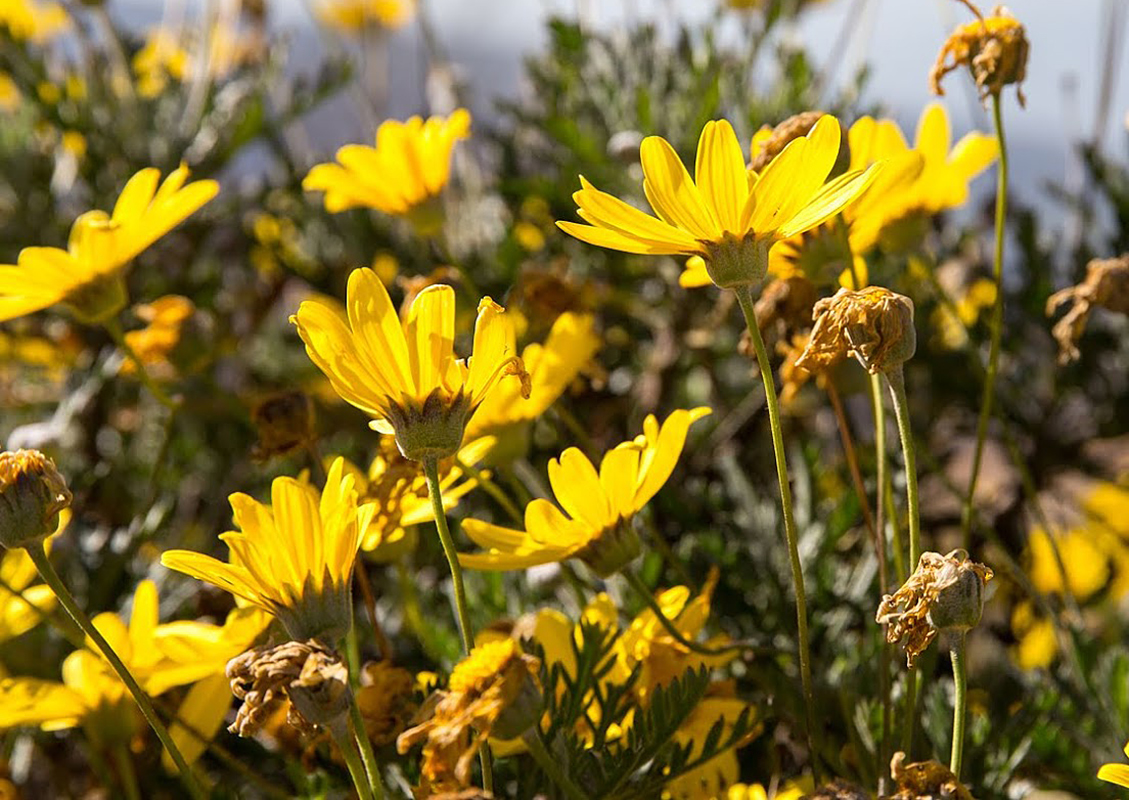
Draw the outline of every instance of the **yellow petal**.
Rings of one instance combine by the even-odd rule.
[[[159,170],[152,168],[147,168],[136,173],[127,183],[120,194],[113,210],[112,219],[116,222],[122,224],[136,222],[148,208],[156,193],[160,174]]]
[[[748,195],[748,185],[745,162],[737,137],[727,120],[707,122],[699,140],[695,170],[695,177],[701,193],[712,206],[723,230],[738,234],[745,232],[740,228],[742,210]]]
[[[455,314],[455,296],[452,287],[440,284],[427,287],[416,296],[409,310],[406,331],[410,367],[415,387],[415,396],[422,399],[441,386],[441,379],[445,374],[453,357]]]
[[[687,261],[683,271],[679,276],[679,285],[685,288],[695,288],[709,285],[713,282],[709,275],[705,261],[701,256],[692,256]]]
[[[550,460],[548,467],[549,480],[557,500],[568,514],[574,519],[582,520],[595,530],[599,530],[614,522],[615,518],[600,478],[590,460],[578,448],[570,447],[562,453],[559,460]]]
[[[639,510],[656,494],[670,476],[681,454],[690,425],[695,421],[711,413],[710,409],[702,407],[691,410],[679,409],[671,413],[664,422],[660,429],[656,440],[641,460],[638,479],[638,485],[633,499],[634,510]]]
[[[862,173],[847,173],[826,184],[820,192],[809,200],[808,205],[787,221],[778,231],[778,235],[783,238],[788,238],[812,229],[836,215],[859,194],[866,189],[878,174],[883,165],[879,163],[872,166]]]
[[[347,288],[347,306],[349,322],[353,335],[359,339],[358,354],[370,372],[383,378],[385,384],[394,387],[410,387],[411,376],[407,345],[399,317],[382,282],[372,269],[363,268],[352,271]]]
[[[840,130],[838,121],[830,115],[824,115],[813,127],[807,136],[792,141],[763,171],[754,190],[755,202],[747,227],[759,234],[769,233],[783,226],[807,205],[823,184],[839,156]]]
[[[635,512],[633,501],[638,478],[639,452],[635,447],[620,447],[607,452],[602,459],[600,469],[600,481],[609,500],[612,515],[626,518]]]
[[[177,710],[176,719],[170,727],[169,733],[187,763],[191,766],[202,755],[211,739],[216,735],[231,705],[232,698],[228,678],[220,672],[197,683],[192,687]],[[178,769],[167,751],[162,751],[162,765],[167,772],[176,773]]]
[[[515,337],[512,322],[500,305],[485,297],[480,301],[476,321],[472,354],[469,359],[466,390],[475,405],[481,401],[497,377],[500,369],[506,360],[516,355]]]
[[[153,645],[154,633],[159,622],[159,602],[156,584],[151,580],[146,579],[140,582],[134,594],[133,603],[128,632],[130,643],[135,653],[149,655]]]
[[[915,141],[915,149],[922,153],[927,163],[944,163],[947,158],[951,136],[949,122],[944,106],[938,103],[931,103],[924,110],[918,124]]]
[[[1105,764],[1098,770],[1097,777],[1100,779],[1129,789],[1129,766],[1121,764]]]
[[[614,230],[566,221],[557,221],[557,225],[561,230],[582,241],[597,246],[629,253],[651,255],[673,255],[686,253],[685,247],[668,243],[661,243],[634,238]]]
[[[644,139],[640,149],[641,163],[645,177],[644,190],[649,202],[658,214],[669,223],[690,233],[694,238],[710,240],[720,237],[721,232],[719,223],[671,145],[662,137],[650,136]]]

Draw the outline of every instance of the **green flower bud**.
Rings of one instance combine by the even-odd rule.
[[[59,513],[70,505],[72,496],[53,461],[34,449],[0,453],[0,544],[9,549],[24,548],[40,543],[54,532],[58,525]]]

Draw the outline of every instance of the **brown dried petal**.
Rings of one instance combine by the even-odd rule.
[[[1055,324],[1052,333],[1060,348],[1058,360],[1060,364],[1066,364],[1078,359],[1080,355],[1077,345],[1087,323],[1091,311],[1095,306],[1104,308],[1114,313],[1129,314],[1129,253],[1115,259],[1094,259],[1087,265],[1087,275],[1083,282],[1055,293],[1048,299],[1046,310],[1048,316],[1054,314],[1060,306],[1066,304],[1070,306],[1064,317]]]

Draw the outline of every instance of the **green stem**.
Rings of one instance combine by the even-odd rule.
[[[365,771],[368,777],[370,787],[375,800],[384,800],[385,792],[379,766],[370,740],[368,736],[356,697],[356,691],[351,690],[349,701],[350,718],[354,736],[357,742]]]
[[[546,749],[539,732],[535,726],[528,729],[522,738],[534,759],[555,785],[571,800],[586,800],[587,795],[577,787],[563,771]]]
[[[962,630],[951,645],[950,653],[952,661],[955,694],[954,701],[953,736],[950,764],[950,770],[959,781],[962,763],[965,728],[967,671],[965,655],[965,645],[966,635]]]
[[[360,800],[375,800],[363,765],[354,746],[354,742],[344,729],[345,725],[331,725],[330,731],[333,738],[344,758],[352,780]]]
[[[132,759],[125,744],[119,743],[112,748],[113,759],[118,772],[119,778],[128,800],[142,800],[142,796],[138,785],[137,778]]]
[[[723,647],[711,648],[687,638],[665,614],[661,606],[655,598],[653,594],[638,575],[627,566],[619,571],[632,588],[646,603],[664,629],[680,644],[693,652],[707,656],[717,656],[746,648],[746,643],[736,642]]]
[[[130,359],[134,364],[139,378],[156,400],[171,411],[175,410],[177,405],[154,380],[149,374],[143,362],[126,340],[120,321],[115,318],[104,321],[103,326],[115,343]]]
[[[129,670],[78,604],[52,566],[42,542],[29,546],[26,550],[44,581],[54,592],[59,602],[79,626],[95,643],[130,692],[146,720],[168,752],[178,768],[181,779],[192,797],[202,800],[205,796],[189,766],[154,709],[149,698],[138,684]]]
[[[879,556],[882,562],[886,562],[885,502],[889,482],[886,435],[886,420],[880,375],[870,375],[870,390],[874,420],[876,477],[876,503],[875,522],[882,547]],[[898,573],[898,583],[904,582],[905,576],[901,574],[902,565],[900,531],[896,524],[892,527],[895,533],[894,545],[895,569]],[[889,592],[889,579],[888,575],[880,588],[883,593]],[[885,570],[880,569],[880,575],[884,575]]]
[[[900,747],[901,751],[906,753],[907,759],[912,760],[911,756],[914,738],[916,715],[916,696],[918,672],[916,667],[907,668],[902,727],[902,735]]]
[[[968,486],[962,510],[962,532],[965,549],[970,549],[974,495],[982,459],[984,445],[991,414],[1002,339],[1004,300],[1002,279],[1007,201],[1008,160],[999,93],[992,95],[993,118],[999,151],[999,161],[997,173],[997,192],[995,210],[995,241],[993,275],[996,291],[996,296],[990,319],[990,348],[976,431],[976,440]]]
[[[471,629],[463,577],[457,551],[449,530],[442,498],[437,459],[431,456],[422,462],[438,534],[452,574],[456,612],[465,656],[469,655],[473,647],[473,635]],[[493,780],[490,755],[488,745],[484,745],[480,753],[484,790],[493,793]]]
[[[820,776],[817,731],[814,712],[815,703],[811,672],[811,662],[805,589],[798,544],[798,537],[792,511],[792,502],[778,401],[771,364],[757,323],[751,287],[743,286],[735,290],[752,341],[754,345],[763,383],[769,415],[785,532],[789,552],[796,603],[800,671],[806,711],[808,742],[812,757],[812,770],[816,785],[820,785]]]
[[[909,570],[915,570],[921,552],[920,517],[915,448],[909,418],[903,371],[900,366],[886,373],[886,378],[890,387],[900,439],[902,444],[906,477],[909,535]]]

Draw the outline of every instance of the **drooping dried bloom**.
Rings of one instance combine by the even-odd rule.
[[[387,661],[366,663],[362,671],[362,687],[358,690],[356,699],[368,736],[377,747],[382,747],[393,742],[400,733],[404,731],[417,708],[413,700],[415,677],[412,673]]]
[[[19,450],[0,453],[0,545],[8,549],[24,548],[43,541],[57,529],[60,512],[71,504],[72,496],[65,481],[50,458],[35,450]]]
[[[1025,105],[1025,98],[1019,85],[1025,77],[1029,45],[1023,25],[1003,6],[996,6],[989,17],[983,17],[975,6],[967,0],[961,0],[978,16],[978,20],[958,27],[945,42],[930,72],[929,79],[931,92],[940,96],[945,94],[940,84],[945,75],[963,66],[968,67],[980,92],[981,101],[990,96],[999,96],[1004,86],[1010,84],[1017,84],[1017,96],[1021,106]]]
[[[538,659],[524,654],[514,640],[507,638],[478,646],[452,670],[447,691],[438,692],[430,698],[423,712],[431,715],[418,725],[401,734],[397,741],[397,748],[402,755],[419,741],[424,741],[423,754],[421,796],[430,796],[430,792],[454,792],[469,786],[472,759],[489,736],[505,739],[516,738],[535,724],[541,712],[541,698],[536,676],[540,666]]]
[[[314,409],[309,396],[301,391],[295,390],[275,394],[257,403],[252,409],[251,418],[260,439],[252,448],[252,457],[259,461],[288,454],[313,442],[316,437],[314,430]]]
[[[841,289],[832,297],[819,300],[814,307],[815,324],[805,351],[796,361],[796,366],[814,371],[827,368],[847,356],[853,356],[872,374],[885,373],[897,368],[914,355],[916,348],[916,333],[914,325],[914,307],[911,299],[878,286],[873,286],[859,291]]]
[[[884,596],[876,613],[876,622],[889,625],[886,638],[890,643],[903,642],[907,657],[907,665],[911,667],[940,631],[966,631],[978,623],[982,614],[984,585],[994,576],[992,570],[984,565],[970,560],[966,551],[957,549],[944,556],[932,551],[923,552],[915,571],[894,594]]]
[[[891,759],[891,776],[897,784],[897,790],[889,800],[930,800],[942,798],[949,800],[973,800],[972,796],[948,768],[934,760],[904,764],[906,753],[899,751]]]
[[[289,703],[287,722],[301,731],[311,732],[317,727],[330,727],[343,724],[348,702],[347,671],[339,655],[316,640],[304,642],[290,641],[278,646],[254,648],[232,659],[226,667],[232,693],[243,702],[229,731],[243,737],[253,737],[275,712]]]
[[[759,173],[795,139],[806,136],[826,112],[813,110],[793,115],[775,126],[763,125],[753,136],[750,149],[750,168],[755,172]],[[845,133],[841,128],[841,135]]]
[[[1091,310],[1096,306],[1121,314],[1129,314],[1129,253],[1118,258],[1110,259],[1093,259],[1087,266],[1087,275],[1083,282],[1054,293],[1047,301],[1046,312],[1049,317],[1062,306],[1069,303],[1069,310],[1054,326],[1052,333],[1060,347],[1058,359],[1060,364],[1067,364],[1078,359],[1080,355],[1077,345],[1087,323]]]

